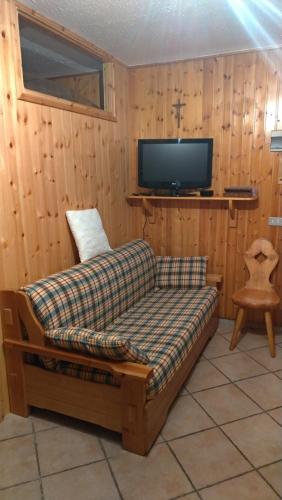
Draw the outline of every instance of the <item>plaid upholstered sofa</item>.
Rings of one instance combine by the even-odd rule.
[[[27,286],[18,292],[1,292],[1,304],[4,327],[6,357],[12,410],[16,413],[27,414],[30,406],[43,407],[90,421],[121,432],[124,447],[141,454],[147,452],[165,421],[168,409],[204,346],[217,327],[217,290],[215,286],[206,286],[206,257],[156,257],[148,242],[137,240]],[[15,374],[16,360],[18,367]]]

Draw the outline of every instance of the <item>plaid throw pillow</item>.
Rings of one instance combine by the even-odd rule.
[[[51,344],[71,350],[75,350],[93,354],[98,357],[115,360],[135,362],[146,364],[150,361],[148,357],[140,348],[132,345],[131,341],[127,339],[123,339],[119,336],[114,334],[112,335],[101,333],[99,333],[89,329],[68,327],[70,328],[61,328],[45,331],[45,335],[49,340]]]
[[[161,256],[156,256],[157,264],[157,273],[155,286],[161,288],[200,288],[206,286],[206,277],[207,257],[203,256],[197,257],[183,257]]]

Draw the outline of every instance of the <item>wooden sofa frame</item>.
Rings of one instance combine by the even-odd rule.
[[[146,385],[154,370],[146,365],[128,362],[121,362],[99,359],[89,355],[65,350],[51,346],[44,335],[44,330],[34,314],[28,297],[23,291],[0,291],[0,303],[11,413],[27,417],[31,406],[50,410],[93,423],[122,434],[122,444],[125,449],[144,456],[150,449],[165,422],[170,407],[205,345],[218,327],[218,316],[217,311],[205,327],[202,333],[167,387],[152,400],[146,400]],[[25,362],[25,352],[70,362],[107,371],[120,381],[120,387],[87,381],[47,370]],[[212,286],[219,286],[222,277],[218,275],[207,275],[207,283]]]

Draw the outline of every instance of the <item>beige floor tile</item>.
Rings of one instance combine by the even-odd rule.
[[[192,373],[188,379],[186,383],[186,387],[190,392],[194,392],[229,383],[229,380],[222,374],[208,361],[200,361],[195,367]]]
[[[257,472],[252,472],[237,478],[232,479],[222,483],[203,490],[201,492],[202,500],[275,500],[279,498],[273,491],[264,481]]]
[[[269,410],[282,405],[282,381],[273,374],[269,372],[268,374],[245,380],[237,382],[236,385],[239,387],[265,410]]]
[[[272,486],[275,490],[280,496],[282,499],[282,461],[272,464],[261,469],[260,470],[261,473]]]
[[[234,321],[223,318],[222,317],[219,321],[218,332],[222,334],[225,333],[232,332],[234,327]]]
[[[36,481],[24,484],[1,491],[0,492],[0,500],[41,500],[41,493],[39,481]]]
[[[278,344],[282,343],[282,328],[280,327],[274,327],[275,339],[275,343]],[[266,328],[265,324],[261,323],[263,324],[257,326],[257,330],[255,327],[251,328],[251,331],[258,331],[258,333],[262,335],[266,335]]]
[[[40,466],[42,475],[45,475],[92,462],[103,459],[104,455],[98,440],[95,436],[71,428],[63,427],[57,427],[37,434],[37,444]]]
[[[172,439],[212,427],[214,427],[214,423],[194,400],[191,396],[187,395],[178,398],[175,403],[168,416],[166,424],[162,430],[162,434],[166,440]]]
[[[282,457],[282,428],[272,420],[272,418],[265,414],[253,416],[230,424],[225,424],[222,428],[225,432],[251,462],[254,466],[259,467],[281,459]]]
[[[261,347],[268,346],[268,341],[267,337],[266,332],[252,332],[246,331],[240,338],[237,347],[242,351],[246,351],[252,349],[260,348]]]
[[[281,380],[282,378],[282,370],[278,370],[280,371],[275,372],[276,376],[278,376]]]
[[[200,404],[204,407],[207,412],[219,425],[228,422],[259,413],[261,412],[260,408],[255,404],[236,387],[232,384],[210,389],[194,394],[194,396]]]
[[[161,433],[157,436],[157,437],[155,441],[155,444],[158,444],[164,442],[164,439]]]
[[[42,480],[45,500],[117,500],[120,498],[106,461],[81,467],[68,471],[63,472],[47,477]]]
[[[117,457],[110,459],[111,466],[122,494],[124,500],[166,500],[183,495],[191,491],[192,489],[191,485],[166,444],[161,443],[153,448],[147,457],[143,457],[124,451]]]
[[[228,331],[225,331],[219,334],[223,337],[224,337],[224,339],[228,341],[229,345],[230,343],[230,341],[232,337],[233,329],[233,328]]]
[[[4,439],[8,439],[13,437],[32,433],[32,426],[31,421],[27,418],[21,417],[17,415],[11,413],[6,415],[4,419],[0,424],[0,441]]]
[[[1,442],[0,447],[0,488],[2,488],[18,484],[22,482],[32,481],[38,478],[38,471],[33,440],[33,435],[29,435],[27,436],[19,437]]]
[[[249,351],[248,350],[248,355],[250,356],[258,362],[260,363],[266,368],[271,371],[274,371],[282,369],[282,347],[278,346],[276,346],[276,356],[275,358],[271,357],[268,347],[261,348]]]
[[[223,337],[219,335],[220,336],[214,336],[207,345],[204,351],[204,356],[208,359],[210,359],[229,354],[231,355],[235,352],[239,352],[237,348],[232,351],[232,353],[229,349],[229,342]]]
[[[47,411],[48,410],[33,409],[30,419],[32,420],[34,426],[34,430],[37,432],[43,430],[49,429],[55,427],[59,425],[64,425],[66,416],[61,415]]]
[[[213,364],[220,370],[228,377],[233,381],[258,375],[265,373],[267,373],[267,370],[259,364],[244,353],[237,353],[232,356],[224,356],[213,360]]]
[[[275,340],[276,344],[282,344],[282,329],[281,327],[279,328],[275,328]]]
[[[113,458],[119,456],[123,451],[121,434],[106,429],[102,429],[99,438],[100,436],[105,453],[108,458]],[[159,434],[156,439],[154,445],[164,442],[164,440],[161,434]]]
[[[199,495],[195,492],[194,493],[190,493],[186,495],[184,495],[180,497],[178,497],[178,500],[186,499],[187,500],[198,500],[200,499]]]
[[[278,408],[268,412],[281,426],[282,424],[282,408]]]
[[[238,474],[249,471],[251,467],[239,452],[219,429],[212,429],[176,440],[170,443],[171,447],[194,484],[197,488],[201,488],[229,478]]]
[[[122,443],[121,434],[108,430],[104,429],[101,436],[101,440],[105,453],[108,458],[112,458],[118,456],[122,451]]]

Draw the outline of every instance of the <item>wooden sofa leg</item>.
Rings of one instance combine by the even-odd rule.
[[[127,450],[140,455],[145,455],[147,451],[146,426],[145,417],[146,387],[143,380],[138,380],[125,376],[122,381],[122,446]]]
[[[24,365],[23,358],[24,354],[6,346],[5,347],[5,355],[7,371],[8,385],[10,405],[10,411],[20,416],[27,417],[29,414],[29,406],[27,403],[25,382],[24,375]]]

